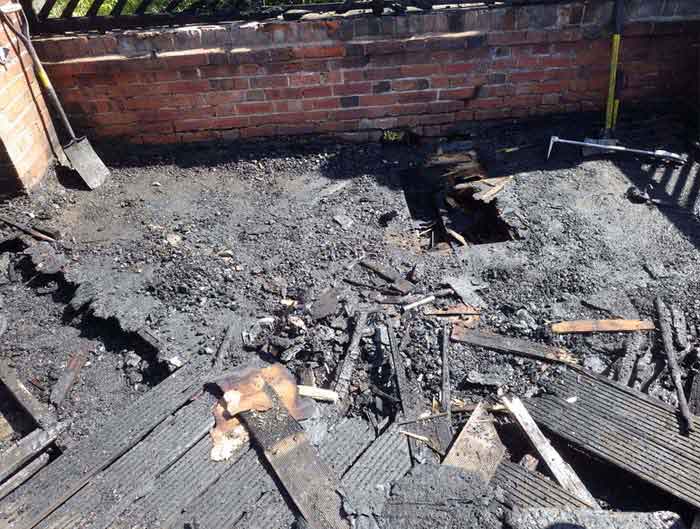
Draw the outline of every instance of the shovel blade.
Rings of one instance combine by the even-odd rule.
[[[94,189],[102,185],[111,172],[108,169],[96,153],[90,143],[85,137],[74,141],[64,148],[64,152],[72,167],[78,174],[90,189]]]

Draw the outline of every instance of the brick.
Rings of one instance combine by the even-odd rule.
[[[508,96],[515,95],[516,89],[514,85],[499,85],[493,86],[485,85],[480,87],[479,94],[480,97],[503,97]]]
[[[473,100],[468,103],[469,109],[473,110],[480,109],[485,109],[500,108],[505,106],[504,99],[500,97],[486,98],[479,97],[479,98]]]
[[[398,95],[399,99],[399,103],[416,103],[434,101],[437,99],[438,92],[435,90],[425,90],[427,91],[413,92],[403,92]]]
[[[353,95],[368,94],[372,92],[372,83],[368,82],[361,82],[359,83],[348,83],[340,85],[336,85],[332,87],[333,95]]]
[[[359,96],[346,96],[340,98],[340,105],[342,108],[346,108],[355,107],[359,106],[360,99]]]
[[[441,66],[438,64],[420,64],[416,65],[407,65],[401,67],[401,75],[405,77],[427,77],[436,73],[440,73]]]
[[[295,55],[300,57],[313,59],[318,58],[330,58],[345,57],[345,47],[340,45],[339,46],[323,47],[304,47],[296,49]]]
[[[302,97],[304,90],[309,90],[299,87],[293,88],[277,88],[269,89],[265,90],[265,100],[275,100],[296,99]]]
[[[430,88],[430,82],[426,79],[404,79],[400,80],[394,80],[391,84],[391,88],[395,91],[409,91],[424,90]]]
[[[340,107],[340,98],[324,98],[320,99],[306,99],[302,101],[302,106],[304,111],[317,110],[324,110],[335,109]]]
[[[451,74],[468,73],[476,70],[477,66],[473,63],[459,63],[455,64],[445,64],[443,67],[443,72],[446,74]]]
[[[457,89],[451,90],[439,90],[439,100],[467,100],[471,99],[475,97],[476,91],[475,87],[465,87]]]
[[[528,31],[510,31],[508,32],[490,32],[487,36],[487,42],[489,46],[507,46],[516,44],[520,44],[528,42]]]
[[[254,103],[241,103],[236,106],[237,112],[240,114],[265,114],[273,112],[274,108],[271,102],[256,102]]]
[[[343,76],[341,71],[331,71],[329,72],[321,72],[320,77],[320,82],[323,84],[341,84],[343,81]]]
[[[357,82],[364,81],[367,79],[365,75],[365,70],[343,70],[342,73],[342,82],[348,83],[353,82]]]
[[[335,87],[325,86],[312,86],[308,87],[304,87],[301,92],[301,97],[306,98],[322,98],[329,97],[332,95],[341,95],[335,93]]]
[[[208,105],[221,105],[237,103],[246,101],[246,92],[242,90],[236,91],[226,91],[209,93],[205,95],[205,100]]]
[[[386,94],[382,95],[368,95],[359,97],[359,105],[363,107],[378,106],[392,105],[398,102],[399,99],[397,94]]]
[[[364,71],[365,78],[370,81],[375,80],[387,80],[402,77],[403,75],[401,67],[397,67],[385,68],[370,68]]]
[[[532,71],[523,71],[513,72],[508,75],[509,79],[512,83],[526,82],[535,81],[542,81],[545,77],[545,72],[540,70],[536,70]]]
[[[265,90],[257,90],[250,90],[246,92],[245,101],[249,102],[258,101],[265,101]]]
[[[318,71],[313,73],[302,73],[294,74],[289,76],[289,84],[291,87],[295,87],[312,85],[316,85],[321,83],[321,75]]]
[[[389,81],[382,81],[373,85],[372,92],[375,94],[380,94],[391,91],[392,83]]]
[[[268,63],[265,67],[260,69],[261,70],[254,73],[258,74],[265,73],[269,75],[289,74],[304,71],[304,63],[300,61],[295,62],[286,62]]]
[[[271,76],[269,77],[255,77],[250,79],[250,84],[252,88],[278,88],[285,87],[289,86],[289,76]]]
[[[162,86],[166,86],[170,94],[181,94],[205,92],[209,90],[211,81],[207,80],[188,80],[184,81],[177,81],[166,83]]]
[[[231,78],[229,79],[211,79],[208,81],[210,90],[243,90],[248,89],[250,84],[248,79],[244,78]]]

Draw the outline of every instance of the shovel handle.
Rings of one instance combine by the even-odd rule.
[[[52,104],[59,116],[72,141],[76,141],[77,137],[62,106],[54,88],[43,66],[29,37],[21,29],[17,29],[7,15],[5,9],[0,12],[0,17],[9,28],[18,38],[23,44],[31,56],[37,78],[47,93]],[[25,27],[27,23],[23,10],[19,9],[24,20]]]

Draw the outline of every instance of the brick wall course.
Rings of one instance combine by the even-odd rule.
[[[401,16],[353,17],[295,22],[233,23],[173,29],[116,32],[112,34],[38,39],[37,46],[71,115],[95,137],[117,137],[131,142],[164,143],[293,134],[332,133],[348,138],[367,138],[385,129],[406,128],[423,135],[447,135],[465,121],[603,109],[607,89],[612,2],[591,0],[552,5],[470,10],[446,10]],[[624,29],[621,67],[624,72],[623,103],[632,104],[658,96],[688,97],[697,81],[697,44],[700,39],[700,22],[694,20],[694,10],[681,0],[675,1],[670,21],[663,18],[664,1],[654,8],[631,0],[626,3],[630,16]]]
[[[52,162],[58,142],[45,101],[35,76],[29,54],[11,30],[0,21],[0,46],[9,49],[6,64],[0,66],[0,195],[30,190],[40,182]],[[14,23],[18,24],[18,13],[9,15]],[[0,0],[0,6],[10,3],[6,0]]]

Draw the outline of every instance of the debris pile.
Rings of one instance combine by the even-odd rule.
[[[146,199],[107,195],[123,218],[138,219],[138,242],[92,246],[0,217],[12,229],[0,251],[0,288],[15,301],[32,297],[60,307],[61,324],[92,343],[39,354],[34,365],[25,365],[17,328],[32,325],[10,313],[11,355],[0,366],[2,390],[28,420],[0,450],[0,520],[9,527],[150,528],[289,527],[296,523],[314,529],[468,527],[535,529],[574,525],[595,528],[681,529],[700,507],[698,358],[697,282],[658,252],[643,254],[643,264],[628,265],[641,240],[618,232],[619,253],[587,244],[585,234],[597,233],[606,242],[619,227],[591,212],[597,207],[611,216],[629,204],[620,181],[596,203],[578,187],[582,174],[561,173],[556,183],[544,172],[508,173],[485,153],[492,177],[473,150],[443,147],[424,162],[401,165],[381,158],[374,170],[391,176],[317,184],[318,175],[283,181],[276,160],[242,190],[246,200],[214,193],[213,206],[201,207],[201,188],[185,212],[154,214]],[[409,175],[428,186],[429,219],[410,215],[401,191],[391,186]],[[108,402],[112,408],[93,425],[70,414],[83,400],[88,410]],[[155,204],[182,182],[158,172],[157,186],[147,184]],[[668,235],[657,208],[643,210],[654,218],[654,238]],[[254,203],[241,218],[230,212],[229,200]],[[696,250],[668,249],[692,266]],[[117,170],[103,192],[123,178]],[[526,150],[511,153],[529,159]]]

